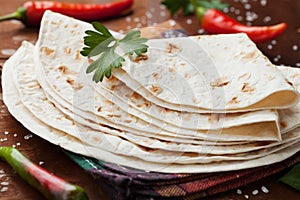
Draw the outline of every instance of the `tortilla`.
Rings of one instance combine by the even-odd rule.
[[[265,157],[246,161],[218,162],[206,164],[187,164],[183,165],[179,164],[168,164],[148,162],[132,157],[123,156],[115,154],[96,148],[84,144],[79,140],[56,129],[50,127],[44,124],[30,113],[22,103],[17,91],[18,91],[14,84],[12,84],[11,78],[13,75],[12,70],[16,61],[13,56],[4,64],[2,78],[3,94],[3,99],[9,110],[24,126],[34,133],[55,144],[57,144],[68,150],[85,155],[90,156],[107,161],[113,161],[128,166],[146,170],[165,172],[176,173],[210,172],[219,171],[224,171],[236,169],[244,169],[244,168],[260,166],[280,161],[290,156],[298,151],[298,143],[278,152],[275,154],[271,154]]]
[[[176,110],[205,113],[217,112],[222,113],[248,111],[273,108],[278,109],[289,108],[296,104],[299,98],[297,93],[293,87],[273,64],[259,51],[254,43],[244,34],[226,34],[222,35],[200,36],[181,38],[171,38],[165,39],[149,40],[148,44],[150,48],[147,54],[148,59],[136,62],[129,58],[122,68],[113,71],[114,75],[132,89],[150,101],[163,107]]]
[[[247,113],[227,115],[217,114],[200,115],[192,114],[180,114],[183,120],[186,121],[184,117],[189,118],[193,117],[189,124],[194,124],[189,128],[180,126],[180,124],[170,123],[170,121],[176,121],[176,116],[178,112],[169,110],[170,116],[164,118],[167,120],[162,120],[162,114],[160,117],[156,114],[166,109],[156,107],[157,112],[153,113],[147,113],[139,111],[131,105],[127,106],[124,102],[104,91],[99,92],[99,87],[95,93],[95,88],[90,77],[85,75],[85,68],[89,62],[79,54],[83,45],[82,40],[84,30],[90,28],[89,24],[48,11],[45,16],[42,22],[39,39],[36,46],[35,55],[35,63],[41,67],[37,67],[38,80],[47,94],[60,104],[81,117],[119,129],[142,135],[145,133],[154,135],[158,134],[168,136],[194,138],[218,141],[232,141],[259,140],[263,141],[268,140],[277,141],[281,139],[279,131],[277,111],[271,110],[267,110]]]
[[[257,150],[279,145],[296,138],[290,138],[279,143],[255,143],[234,145],[216,146],[216,142],[210,145],[204,144],[197,145],[190,143],[184,144],[177,143],[171,140],[167,142],[162,141],[148,137],[135,135],[127,132],[109,128],[108,126],[103,126],[91,122],[73,114],[54,102],[53,99],[48,99],[36,78],[35,69],[36,65],[34,65],[32,51],[34,50],[34,46],[28,42],[24,42],[12,59],[15,59],[15,66],[11,66],[15,75],[13,78],[22,102],[33,115],[44,123],[79,139],[83,140],[90,145],[104,148],[112,143],[113,140],[120,145],[122,138],[135,144],[154,149],[158,149],[181,152],[192,152],[204,154],[233,154]],[[107,144],[102,142],[99,146],[99,141],[107,141],[111,142]],[[113,152],[118,153],[118,150],[111,148]],[[123,145],[131,146],[125,141]]]

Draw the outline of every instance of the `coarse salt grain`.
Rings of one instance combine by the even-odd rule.
[[[260,3],[262,7],[263,5],[263,7],[267,5],[267,0],[261,0]]]
[[[26,140],[27,140],[33,137],[33,135],[31,134],[27,134],[29,135],[25,135],[24,138]]]
[[[186,22],[188,24],[192,24],[192,19],[187,19]]]
[[[14,54],[16,51],[15,49],[2,49],[1,52],[2,55],[10,56]]]
[[[245,198],[248,199],[249,199],[249,196],[248,195],[244,195]]]
[[[126,17],[126,21],[129,22],[131,22],[131,17]]]
[[[256,195],[260,192],[257,190],[253,190],[252,193],[254,195]]]
[[[10,133],[7,131],[5,131],[4,134],[7,135]]]
[[[269,193],[269,191],[267,187],[263,186],[261,188],[262,192],[267,193]]]
[[[0,192],[6,192],[8,189],[8,187],[2,187],[0,190]]]
[[[269,16],[266,16],[263,20],[264,23],[267,23],[271,21],[273,19]]]
[[[276,40],[272,40],[271,43],[272,45],[276,45],[277,43],[277,41]]]
[[[267,48],[270,50],[274,47],[270,44],[266,46],[268,47]]]
[[[293,45],[292,48],[293,51],[298,51],[299,48],[298,45]]]
[[[244,8],[247,10],[251,9],[251,4],[246,4],[245,3]]]
[[[239,189],[237,189],[236,193],[239,195],[243,194],[241,193],[243,192]]]
[[[170,26],[172,27],[176,25],[176,22],[174,20],[170,20],[169,23]]]
[[[8,181],[4,181],[0,183],[0,185],[4,186],[8,186],[9,184],[9,182]]]

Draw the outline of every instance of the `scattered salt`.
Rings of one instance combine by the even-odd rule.
[[[269,16],[266,16],[263,20],[264,23],[267,23],[271,21],[273,19]]]
[[[248,195],[244,195],[245,198],[248,199],[249,199],[249,196]]]
[[[160,9],[165,10],[166,8],[166,6],[162,4],[160,5]]]
[[[2,187],[0,190],[0,192],[6,192],[8,189],[8,187]]]
[[[198,29],[197,33],[198,31],[198,34],[203,34],[205,32],[204,29]]]
[[[7,131],[5,131],[4,134],[7,135],[10,133]]]
[[[14,137],[17,137],[18,135],[16,133],[12,136]]]
[[[251,9],[251,4],[246,4],[245,3],[244,8],[247,10]]]
[[[176,25],[176,22],[174,20],[170,20],[169,23],[170,26],[172,27]]]
[[[229,8],[227,7],[223,9],[224,14],[225,13],[228,13],[229,12]]]
[[[40,162],[37,164],[42,165],[45,163],[43,161],[38,161]]]
[[[27,140],[33,137],[33,135],[31,134],[27,134],[29,135],[25,135],[24,138],[26,140]]]
[[[299,48],[298,45],[293,45],[292,48],[293,51],[298,51]]]
[[[9,184],[9,182],[8,181],[4,181],[0,183],[0,185],[4,186],[8,186]]]
[[[237,16],[237,20],[240,21],[242,21],[243,20],[243,16]]]
[[[167,16],[166,15],[166,13],[167,12],[164,11],[160,12],[160,16],[163,17]]]
[[[192,19],[187,19],[186,22],[188,24],[192,24]]]
[[[267,5],[267,0],[261,0],[260,3],[262,7],[263,5],[263,7]]]
[[[153,16],[151,12],[147,11],[146,13],[146,17],[149,19],[151,19]]]
[[[136,23],[141,21],[140,20],[140,19],[136,17],[136,19],[135,17],[133,21]]]
[[[277,41],[276,40],[272,40],[271,43],[272,45],[276,45],[277,43]]]
[[[270,50],[274,47],[270,44],[266,46],[268,47],[267,48]]]
[[[237,15],[238,15],[242,12],[238,9],[236,9],[234,13]]]
[[[129,22],[131,22],[131,17],[126,17],[126,21]]]
[[[22,144],[19,142],[15,144],[18,146],[20,146]]]
[[[10,56],[16,52],[16,50],[14,49],[2,49],[1,52],[2,55]]]
[[[256,195],[260,192],[257,190],[256,190],[252,191],[253,196],[254,195]]]
[[[239,189],[237,189],[236,193],[239,195],[243,194],[241,193],[243,192]]]
[[[267,189],[265,186],[262,186],[261,188],[262,192],[267,193],[269,193],[268,187]]]

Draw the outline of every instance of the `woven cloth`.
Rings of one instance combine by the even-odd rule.
[[[153,199],[180,199],[191,200],[209,196],[237,188],[269,176],[280,172],[300,162],[300,152],[293,156],[281,162],[266,166],[242,170],[225,172],[196,174],[198,173],[182,174],[166,173],[148,172],[130,168],[115,164],[108,163],[69,152],[65,153],[85,170],[94,177],[97,182],[111,195],[112,199],[120,200],[127,199],[136,199],[140,200]]]

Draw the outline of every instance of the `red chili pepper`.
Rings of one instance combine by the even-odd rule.
[[[11,19],[16,19],[22,21],[25,25],[30,26],[34,26],[39,25],[43,15],[46,10],[50,10],[56,12],[85,21],[92,21],[119,15],[129,10],[132,6],[134,1],[132,0],[121,0],[119,1],[101,4],[86,4],[70,3],[50,1],[29,1],[24,3],[22,7],[19,8],[16,12],[0,17],[0,21]]]
[[[0,149],[0,159],[7,161],[25,181],[38,190],[48,199],[52,199],[63,200],[67,199],[70,200],[88,200],[88,196],[84,189],[79,186],[71,184],[72,183],[67,182],[61,178],[52,174],[39,166],[33,163],[16,149],[11,147],[1,146]]]
[[[276,25],[270,26],[247,26],[240,23],[226,15],[220,11],[216,9],[208,9],[203,14],[198,12],[202,12],[201,10],[197,11],[198,16],[201,15],[201,26],[207,33],[214,34],[238,33],[246,33],[250,39],[256,43],[266,42],[273,39],[282,33],[286,29],[287,25],[286,23],[281,23]]]

